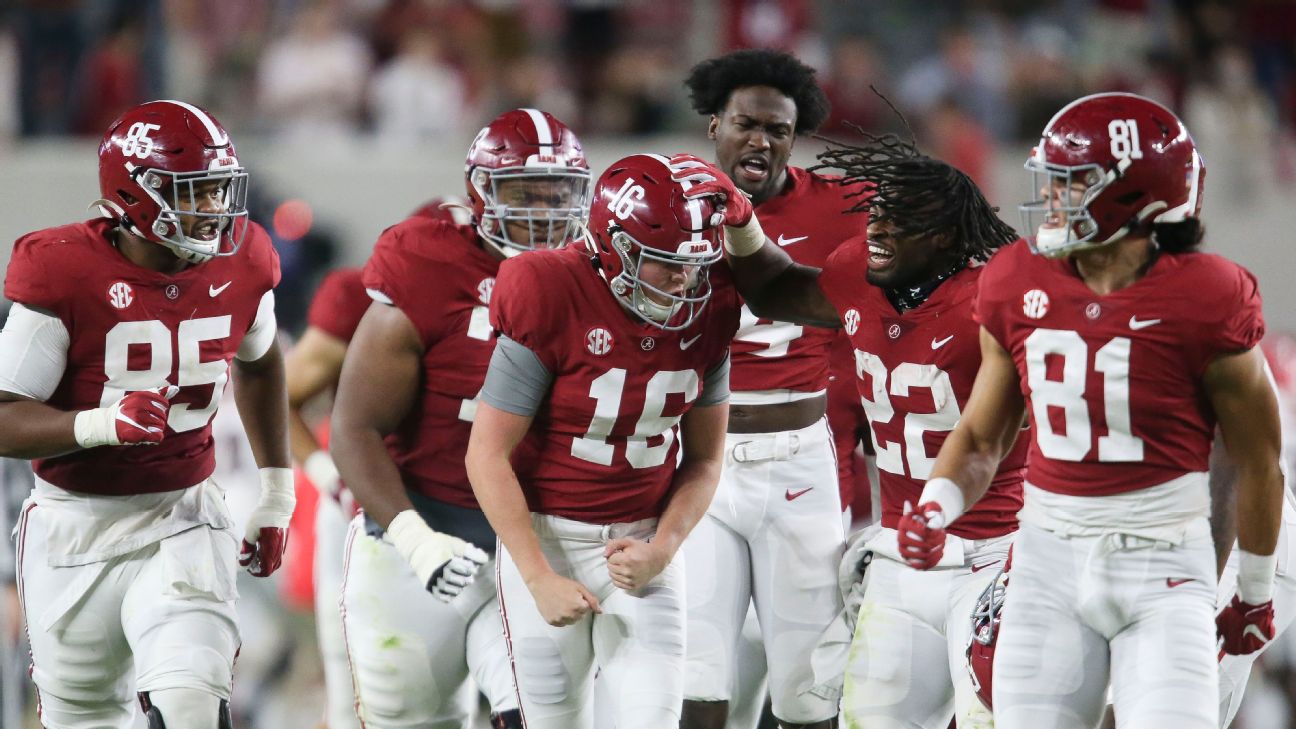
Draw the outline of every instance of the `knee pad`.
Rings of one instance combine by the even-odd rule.
[[[566,701],[572,686],[571,677],[563,663],[559,645],[549,638],[539,637],[515,640],[514,645],[518,657],[517,666],[521,693],[537,704],[555,705]]]
[[[139,692],[138,699],[149,729],[168,729],[166,718],[170,717],[172,729],[199,729],[206,726],[215,729],[234,729],[228,701],[202,691],[193,689],[166,689],[149,692]]]
[[[514,709],[491,715],[490,720],[491,729],[524,729],[524,726],[520,710]]]

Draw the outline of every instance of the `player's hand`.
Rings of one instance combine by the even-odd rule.
[[[654,543],[631,538],[617,538],[607,542],[604,553],[612,582],[616,587],[628,591],[635,591],[644,587],[670,564],[671,556],[661,547]]]
[[[712,198],[717,210],[710,223],[714,226],[721,224],[732,227],[742,227],[751,221],[754,211],[750,198],[738,188],[726,174],[713,164],[693,155],[681,154],[671,158],[672,181],[693,183],[684,194],[687,199]]]
[[[128,392],[110,406],[78,412],[74,423],[74,434],[77,444],[84,448],[90,448],[106,445],[155,445],[163,440],[172,399],[180,389],[175,386],[163,386],[156,388]]]
[[[1221,654],[1238,655],[1246,655],[1261,649],[1275,637],[1274,612],[1272,600],[1256,605],[1242,602],[1239,596],[1235,595],[1230,604],[1217,615],[1216,622]]]
[[[432,595],[443,602],[450,602],[474,581],[481,567],[489,561],[489,555],[479,548],[464,540],[433,530],[416,511],[410,509],[401,512],[388,524],[387,532],[396,548],[411,566],[419,580]]]
[[[944,512],[937,503],[923,503],[915,511],[911,503],[905,501],[903,514],[897,526],[899,550],[900,555],[912,568],[924,570],[934,567],[942,557],[946,539]]]
[[[239,556],[239,564],[255,577],[268,577],[281,566],[288,539],[288,527],[296,502],[291,468],[260,468],[262,487],[259,501],[249,518]]]
[[[557,627],[567,626],[577,622],[589,613],[602,613],[601,606],[598,600],[584,585],[551,571],[546,572],[526,583],[536,603],[537,608],[548,624]]]
[[[320,449],[308,456],[301,464],[303,472],[319,493],[336,503],[348,519],[354,517],[359,511],[359,507],[350,491],[342,479],[331,456],[326,450]]]

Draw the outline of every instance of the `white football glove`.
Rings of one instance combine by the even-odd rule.
[[[450,602],[472,583],[481,567],[489,561],[489,555],[479,548],[461,539],[432,530],[415,510],[407,509],[393,518],[386,530],[397,550],[413,568],[420,581],[433,596],[444,602]]]

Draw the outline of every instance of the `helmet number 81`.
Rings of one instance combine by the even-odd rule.
[[[1109,122],[1108,130],[1110,138],[1112,156],[1118,159],[1143,159],[1143,154],[1141,148],[1136,120],[1132,119],[1114,119]]]

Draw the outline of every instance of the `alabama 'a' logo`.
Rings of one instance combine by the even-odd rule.
[[[611,352],[613,345],[613,338],[611,332],[605,328],[601,327],[590,328],[585,337],[585,346],[590,353],[596,356],[605,356]]]
[[[120,310],[129,307],[133,301],[133,290],[127,283],[119,281],[112,284],[108,290],[108,299],[110,304],[115,308]]]

